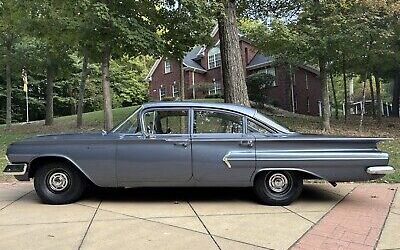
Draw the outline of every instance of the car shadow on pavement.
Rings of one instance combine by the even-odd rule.
[[[252,188],[217,188],[189,187],[171,188],[167,187],[147,188],[102,188],[94,187],[87,192],[84,198],[86,200],[95,200],[127,202],[158,202],[191,201],[213,201],[217,202],[230,201],[257,202],[257,200],[253,192]],[[298,201],[334,201],[340,199],[340,196],[332,191],[329,191],[330,186],[324,185],[324,187],[321,185],[306,184]]]

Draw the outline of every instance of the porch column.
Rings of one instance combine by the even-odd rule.
[[[196,99],[196,95],[195,92],[196,94],[195,85],[195,73],[193,69],[192,74],[192,91],[193,99]]]

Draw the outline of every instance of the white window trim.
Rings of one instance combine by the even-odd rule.
[[[212,69],[217,68],[221,66],[221,55],[220,51],[218,47],[213,47],[215,48],[210,49],[208,55],[208,69]],[[213,49],[217,50],[218,48],[218,52],[211,54],[210,53]],[[219,60],[217,60],[217,56],[219,55]],[[210,60],[211,59],[213,60]],[[217,63],[218,62],[220,63]]]
[[[164,74],[167,74],[172,72],[171,67],[171,63],[167,58],[164,62]]]
[[[278,86],[276,79],[276,68],[274,67],[267,67],[269,68],[265,68],[264,72],[267,74],[273,75],[275,78],[273,82],[272,87],[274,87]],[[267,71],[270,69],[272,69],[272,72]]]

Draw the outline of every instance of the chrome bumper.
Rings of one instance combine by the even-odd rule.
[[[393,167],[389,166],[376,166],[372,167],[368,167],[366,171],[368,174],[381,175],[390,174],[395,172],[395,169]]]
[[[17,164],[8,163],[3,172],[5,176],[6,175],[24,175],[26,173],[27,169],[27,164],[23,163],[15,163]]]

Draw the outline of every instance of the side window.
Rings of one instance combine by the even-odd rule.
[[[148,134],[188,134],[188,110],[153,110],[145,113],[144,116],[144,125],[145,129]]]
[[[247,133],[272,133],[270,129],[260,124],[249,119],[247,119]]]
[[[243,117],[238,115],[231,114],[218,111],[194,111],[194,133],[242,133],[243,131]]]

